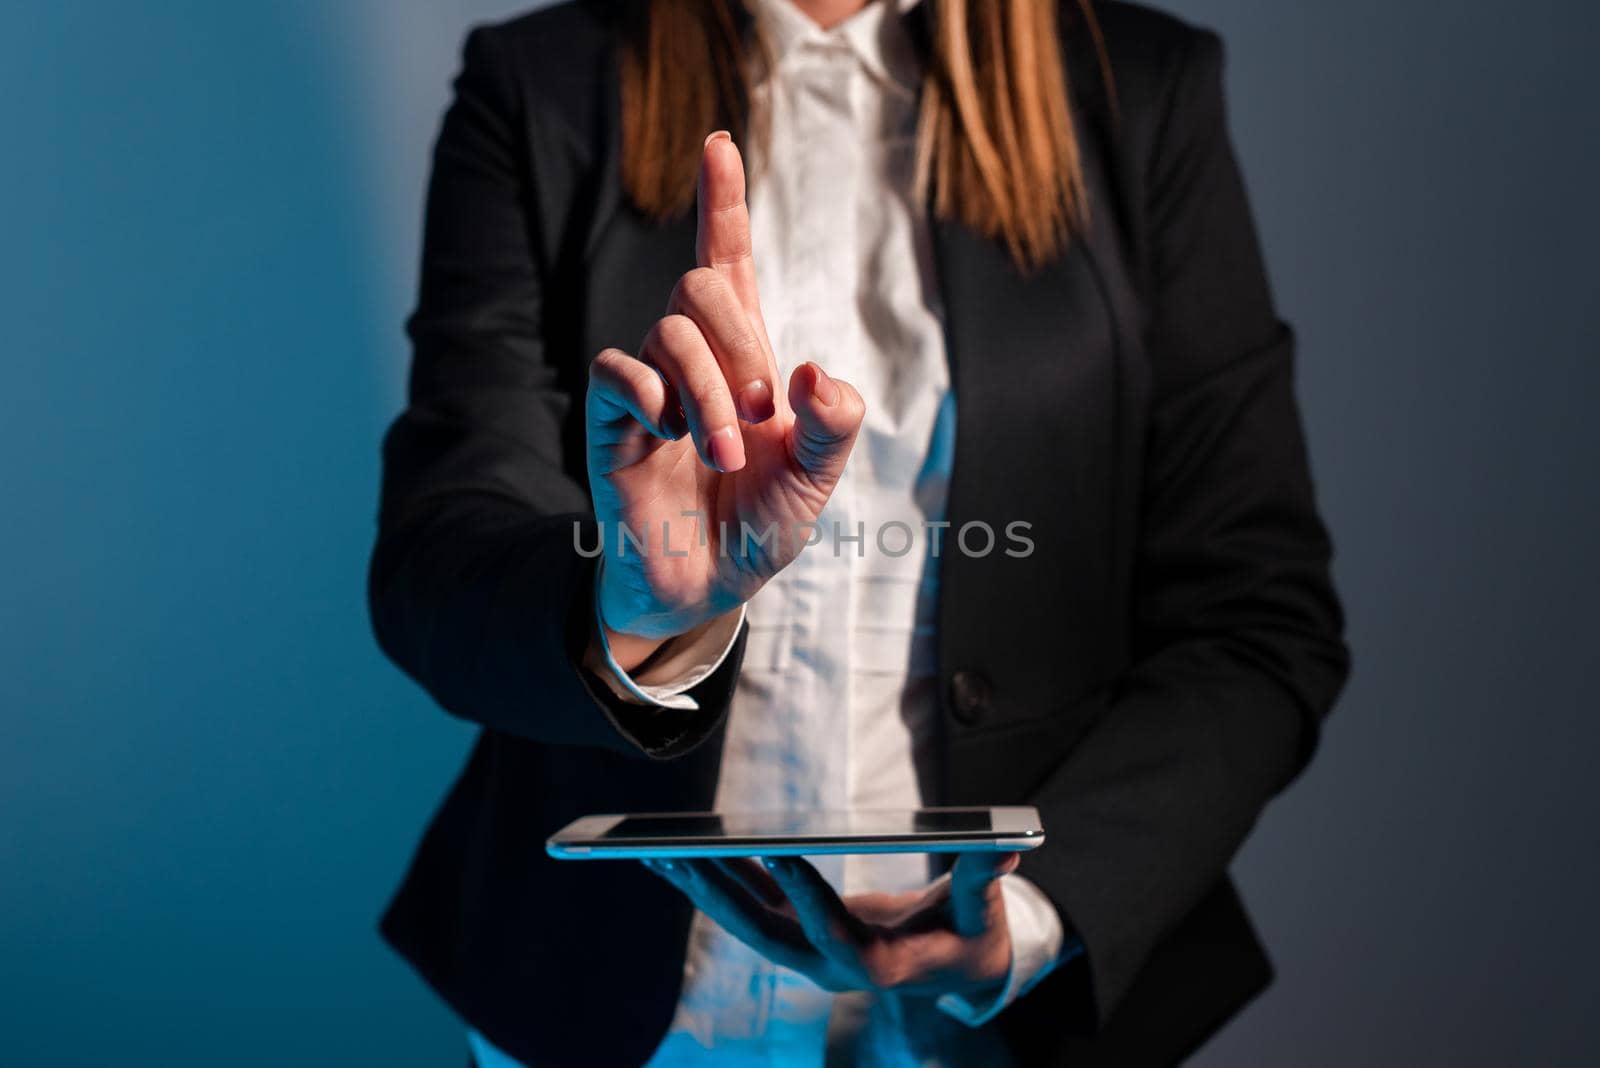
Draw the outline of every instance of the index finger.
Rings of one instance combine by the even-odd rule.
[[[748,211],[745,198],[745,176],[741,153],[726,131],[717,131],[708,136],[703,148],[697,196],[697,233],[696,252],[698,265],[711,268],[726,278],[747,313],[759,324],[759,302]]]
[[[808,975],[817,971],[820,961],[814,949],[794,922],[759,903],[740,885],[715,866],[704,862],[680,859],[645,859],[645,867],[674,885],[701,911],[736,938],[776,963]]]
[[[770,856],[762,858],[762,862],[791,904],[803,930],[813,945],[825,955],[840,961],[855,960],[855,946],[862,938],[863,926],[814,866],[801,857]]]

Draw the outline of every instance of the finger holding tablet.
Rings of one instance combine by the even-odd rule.
[[[724,930],[770,960],[803,975],[827,991],[890,991],[906,995],[992,997],[1010,974],[1013,945],[999,879],[1016,869],[1017,852],[960,854],[952,873],[918,891],[840,895],[808,860],[793,856],[762,858],[766,880],[753,878],[750,859],[722,860],[662,857],[643,860],[645,866],[677,889]]]

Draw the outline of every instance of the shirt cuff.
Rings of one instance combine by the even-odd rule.
[[[1083,952],[1083,943],[1075,936],[1067,937],[1060,916],[1053,903],[1038,887],[1021,875],[1013,873],[1001,876],[1001,889],[1012,946],[1011,964],[1004,983],[996,994],[975,998],[953,993],[943,995],[936,1001],[939,1009],[970,1027],[982,1026],[1029,991],[1059,966]]]
[[[686,693],[715,672],[733,649],[745,617],[744,605],[665,642],[635,676],[622,669],[613,656],[601,618],[599,597],[600,573],[597,567],[594,586],[594,615],[599,641],[590,644],[583,665],[594,674],[621,700],[679,710],[697,710],[699,703]]]

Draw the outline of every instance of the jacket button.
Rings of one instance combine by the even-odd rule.
[[[951,675],[949,686],[951,703],[955,719],[965,725],[974,725],[987,715],[992,706],[992,691],[988,679],[982,674],[974,671],[958,670]]]

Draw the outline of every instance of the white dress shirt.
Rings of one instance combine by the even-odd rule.
[[[774,50],[775,68],[754,90],[752,105],[767,111],[771,143],[745,147],[752,234],[762,308],[783,381],[807,359],[855,385],[867,403],[865,423],[844,474],[820,520],[824,537],[771,580],[740,612],[674,641],[639,678],[629,678],[606,654],[599,673],[624,697],[671,707],[694,707],[685,692],[721,664],[743,619],[750,631],[728,719],[715,803],[718,810],[909,809],[921,807],[936,758],[938,560],[931,555],[928,523],[944,520],[954,443],[955,413],[925,203],[913,193],[915,115],[920,66],[902,16],[917,0],[879,0],[827,32],[787,0],[758,0],[752,5]],[[937,1003],[862,993],[834,996],[749,949],[698,911],[692,922],[682,992],[669,1032],[650,1065],[823,1063],[898,1065],[1004,1064],[994,1036],[974,1030],[1045,975],[1063,956],[1063,928],[1054,907],[1038,888],[1014,873],[1001,879],[1014,955],[1004,990],[982,1005],[949,994]],[[843,894],[924,887],[931,875],[925,854],[815,857],[817,867]],[[474,1034],[474,1047],[484,1068],[511,1065]]]

